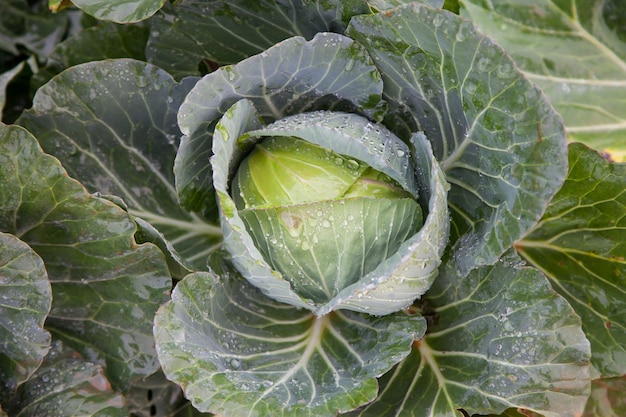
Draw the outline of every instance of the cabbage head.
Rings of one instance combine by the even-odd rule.
[[[415,134],[409,146],[387,129],[357,114],[332,111],[314,111],[286,117],[265,126],[248,131],[244,120],[259,120],[253,102],[242,100],[234,105],[216,126],[212,162],[225,236],[224,242],[241,274],[271,297],[322,314],[341,308],[381,315],[405,308],[428,289],[437,271],[448,238],[449,224],[446,200],[447,185],[427,142],[421,134]]]

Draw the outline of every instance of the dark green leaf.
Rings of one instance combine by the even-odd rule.
[[[37,137],[45,151],[59,158],[72,176],[82,182],[90,191],[120,196],[128,206],[129,213],[146,221],[157,228],[174,246],[188,266],[204,270],[208,254],[221,242],[221,230],[197,216],[188,214],[178,204],[172,170],[180,133],[176,123],[176,112],[185,95],[194,84],[196,79],[187,79],[177,84],[170,75],[152,65],[129,59],[120,59],[87,63],[69,68],[36,92],[32,109],[24,113],[18,121]]]
[[[367,3],[362,0],[352,0],[346,1],[332,0],[323,2],[311,0],[232,0],[227,2],[211,0],[189,0],[172,5],[168,5],[153,19],[151,36],[147,51],[150,61],[163,68],[175,76],[190,75],[197,75],[200,65],[204,61],[211,61],[210,65],[221,64],[232,64],[259,53],[292,36],[302,36],[310,40],[317,32],[343,32],[350,17],[355,14],[368,13]]]
[[[584,413],[581,417],[621,417],[626,415],[626,376],[616,378],[593,380],[591,395]]]
[[[626,238],[626,164],[610,164],[596,152],[581,144],[572,144],[570,148],[570,168],[566,182],[549,206],[541,222],[526,236],[515,245],[518,251],[550,278],[555,289],[567,299],[582,318],[585,330],[591,342],[593,356],[591,361],[604,377],[620,376],[626,373]]]
[[[349,312],[337,312],[317,318],[305,310],[295,308],[267,298],[223,263],[218,270],[219,276],[209,273],[196,273],[188,276],[175,287],[171,302],[161,308],[155,322],[155,334],[159,355],[165,374],[183,387],[186,395],[199,410],[214,412],[222,416],[257,415],[294,416],[298,415],[335,416],[338,411],[348,411],[375,398],[377,391],[376,377],[406,356],[414,339],[420,337],[425,329],[423,317],[400,314],[378,317]]]
[[[0,232],[0,403],[4,403],[15,390],[17,386],[29,378],[32,373],[38,368],[50,345],[50,334],[43,327],[46,316],[50,310],[52,295],[49,281],[41,258],[24,243],[14,236]]]
[[[107,375],[117,389],[127,389],[133,379],[153,373],[158,367],[152,332],[152,321],[157,308],[168,298],[171,282],[163,256],[158,248],[150,244],[137,245],[133,238],[136,228],[132,217],[109,201],[91,196],[80,183],[68,177],[58,160],[42,152],[35,139],[24,129],[18,126],[2,127],[0,138],[0,230],[16,235],[30,246],[44,261],[52,287],[53,297],[52,309],[46,321],[46,328],[77,350],[92,362],[106,365]]]
[[[152,16],[162,7],[166,0],[71,0],[73,4],[85,12],[100,20],[105,20],[120,23],[130,23],[142,21]]]
[[[363,113],[375,119],[381,117],[385,106],[381,101],[382,85],[379,75],[365,51],[357,44],[348,38],[330,33],[320,33],[308,42],[298,37],[284,41],[262,53],[232,66],[226,66],[206,76],[196,84],[179,109],[179,123],[184,135],[175,163],[176,186],[182,206],[192,211],[204,212],[216,206],[210,165],[206,163],[212,152],[212,131],[218,119],[236,102],[243,98],[250,98],[264,120],[271,121],[290,115],[308,111],[323,109]]]
[[[145,50],[149,32],[148,28],[136,25],[119,25],[111,23],[101,23],[100,25],[86,29],[69,38],[55,47],[47,58],[45,67],[41,68],[33,77],[32,86],[34,90],[47,82],[53,76],[72,66],[88,62],[114,58],[132,58],[145,61]]]
[[[128,416],[122,395],[113,391],[100,366],[86,361],[75,352],[62,346],[59,342],[55,342],[52,348],[44,360],[43,364],[29,380],[19,388],[17,394],[8,407],[8,411],[11,416],[35,417],[50,416],[86,416],[123,417]]]
[[[43,57],[47,56],[58,42],[62,39],[68,24],[68,18],[67,13],[53,14],[48,11],[43,1],[28,2],[27,0],[3,0],[0,4],[0,49],[15,55],[19,55],[24,47],[30,52]]]
[[[505,51],[491,40],[478,32],[472,24],[447,11],[414,4],[383,14],[355,17],[346,32],[365,46],[382,74],[384,85],[384,98],[389,102],[389,110],[383,123],[402,138],[408,139],[413,132],[423,130],[430,142],[451,187],[448,197],[452,215],[452,237],[454,258],[459,272],[466,273],[475,266],[492,264],[541,217],[548,202],[561,185],[566,172],[566,141],[561,120],[542,94],[523,77]]]
[[[414,344],[413,352],[396,368],[381,378],[381,394],[377,400],[352,416],[408,415],[433,416],[460,416],[459,408],[465,410],[468,415],[498,413],[513,407],[528,409],[550,417],[581,415],[590,389],[589,343],[582,332],[580,320],[565,299],[555,294],[545,278],[537,269],[517,266],[519,258],[514,257],[492,266],[475,269],[466,277],[459,281],[454,272],[449,270],[437,279],[427,296],[425,309],[433,324],[424,338]]]
[[[470,17],[482,30],[502,44],[530,79],[546,93],[555,107],[564,118],[569,139],[583,141],[596,148],[610,151],[617,160],[626,161],[626,102],[622,99],[626,94],[626,14],[623,0],[602,0],[568,1],[544,0],[533,2],[532,7],[513,0],[486,2],[479,0],[461,0],[463,14]]]

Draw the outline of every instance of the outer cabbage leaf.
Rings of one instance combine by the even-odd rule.
[[[469,17],[484,31],[504,46],[529,78],[545,92],[564,119],[569,139],[584,142],[598,149],[609,151],[616,160],[626,161],[626,104],[623,99],[626,94],[626,15],[623,2],[619,0],[606,0],[566,1],[546,0],[534,1],[531,7],[515,1],[486,2],[475,0],[461,0],[461,13]]]
[[[543,271],[550,279],[554,288],[567,299],[581,317],[586,333],[590,340],[593,354],[592,363],[605,378],[626,375],[626,238],[626,164],[610,164],[596,152],[581,144],[571,144],[570,149],[570,169],[565,184],[552,201],[542,219],[533,230],[515,245],[516,249],[535,266]]]
[[[383,117],[384,105],[381,101],[382,85],[379,74],[363,48],[349,38],[330,33],[319,33],[310,42],[298,37],[286,40],[260,54],[242,61],[235,65],[223,67],[201,79],[191,91],[181,106],[178,115],[179,125],[184,135],[175,162],[176,187],[181,205],[191,211],[202,212],[215,205],[215,193],[212,183],[211,166],[206,162],[212,154],[212,135],[215,124],[231,105],[243,98],[249,98],[259,110],[260,116],[268,122],[290,115],[313,110],[327,109],[362,113],[375,119]]]
[[[92,362],[106,365],[106,372],[116,389],[127,389],[133,379],[154,373],[159,367],[153,343],[152,324],[155,311],[168,297],[171,281],[162,252],[152,244],[137,245],[133,238],[136,228],[133,218],[110,201],[90,196],[82,185],[69,177],[57,159],[42,152],[35,138],[19,125],[0,128],[0,231],[11,233],[26,243],[43,259],[52,287],[52,308],[46,320],[46,329],[77,350]]]
[[[342,308],[374,314],[387,314],[406,307],[427,290],[435,277],[447,242],[449,226],[446,198],[447,185],[427,141],[422,137],[415,136],[413,152],[402,142],[383,127],[374,125],[361,116],[338,112],[311,112],[284,118],[261,129],[253,130],[257,117],[251,101],[243,100],[234,105],[218,123],[215,132],[213,165],[214,181],[222,209],[222,223],[225,230],[225,243],[241,273],[268,296],[298,306],[305,306],[320,315]],[[249,149],[258,139],[269,136],[295,136],[338,153],[355,158],[388,175],[410,192],[430,211],[420,231],[406,240],[397,251],[354,284],[348,286],[326,302],[304,298],[300,290],[297,295],[280,273],[272,269],[255,246],[228,194],[229,175]],[[367,207],[350,213],[346,227],[354,226],[366,230],[381,219],[367,219]],[[332,214],[337,220],[341,217],[344,207],[339,204]],[[323,227],[323,219],[319,218],[319,233],[336,233]],[[314,250],[314,237],[301,236],[312,246],[304,251]],[[350,257],[349,262],[366,262],[357,255]],[[415,172],[419,172],[420,187],[418,192]],[[342,245],[341,232],[337,232],[337,244]],[[304,255],[295,255],[299,260]],[[242,141],[236,140],[243,135]]]
[[[582,417],[620,417],[626,414],[626,376],[620,376],[622,377],[594,380],[592,383],[592,389],[590,397]]]
[[[581,320],[566,301],[552,290],[545,276],[533,268],[519,266],[520,258],[512,256],[495,265],[476,269],[461,280],[449,268],[436,279],[422,306],[425,315],[431,324],[425,337],[415,343],[412,353],[393,370],[381,378],[381,393],[376,401],[350,416],[417,415],[426,417],[459,415],[459,408],[469,414],[498,414],[509,408],[527,409],[547,417],[557,417],[582,414],[590,389],[590,347],[581,327]]]
[[[232,64],[259,53],[288,38],[295,36],[302,36],[310,40],[318,32],[343,32],[350,17],[357,14],[368,13],[367,3],[363,0],[327,0],[322,2],[315,0],[231,0],[227,2],[211,0],[190,0],[171,5],[167,4],[151,21],[151,36],[146,52],[151,62],[166,70],[175,76],[196,75],[202,66],[208,66],[207,70],[216,65]]]
[[[0,232],[0,399],[0,403],[4,403],[20,384],[29,378],[38,367],[48,351],[50,343],[50,334],[43,327],[46,316],[50,310],[52,294],[46,271],[41,258],[24,243],[14,236]]]
[[[145,61],[145,50],[150,30],[146,26],[132,25],[120,25],[112,23],[101,22],[96,26],[84,29],[56,45],[47,58],[44,67],[39,69],[33,76],[31,80],[31,90],[35,90],[47,82],[55,75],[72,66],[92,61],[116,58],[132,58]]]
[[[42,365],[29,380],[20,387],[15,397],[9,404],[7,411],[13,416],[35,417],[48,416],[87,416],[120,417],[129,416],[128,411],[124,405],[124,399],[122,395],[113,391],[100,366],[86,361],[77,353],[65,347],[58,340],[52,346]]]
[[[59,158],[71,175],[79,180],[92,192],[121,197],[128,206],[129,213],[152,224],[173,244],[188,269],[203,269],[209,254],[221,241],[221,230],[199,216],[187,213],[178,204],[172,171],[180,134],[176,121],[176,113],[181,102],[196,80],[191,78],[178,83],[168,74],[155,66],[131,59],[117,59],[86,63],[69,68],[38,90],[33,100],[33,108],[25,111],[18,121],[37,137],[45,151]]]
[[[37,10],[36,6],[32,7],[28,0],[5,0],[0,3],[0,49],[16,56],[20,55],[20,47],[24,47],[33,53],[43,57],[47,56],[53,48],[63,37],[68,25],[68,16],[64,14],[51,14],[44,8]]]
[[[561,119],[537,88],[524,78],[506,52],[489,38],[477,32],[473,24],[449,12],[413,4],[381,14],[354,17],[346,33],[365,46],[381,73],[384,84],[384,98],[390,105],[383,124],[407,141],[413,133],[423,129],[451,187],[448,198],[452,216],[452,253],[459,272],[464,275],[475,266],[492,264],[541,217],[548,202],[561,185],[566,172],[566,141]]]
[[[71,0],[72,4],[89,14],[100,20],[106,20],[118,23],[130,23],[142,21],[154,15],[164,4],[166,0]]]
[[[402,314],[378,317],[352,312],[339,312],[319,318],[306,311],[267,298],[229,267],[223,264],[216,266],[216,273],[195,273],[182,280],[174,290],[171,301],[160,309],[155,321],[155,334],[159,355],[165,374],[183,387],[186,395],[198,410],[214,412],[224,417],[245,415],[318,416],[335,416],[338,411],[348,411],[375,399],[378,389],[375,377],[389,369],[408,354],[412,341],[426,331],[423,317]]]

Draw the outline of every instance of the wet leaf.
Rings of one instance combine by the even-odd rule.
[[[606,161],[601,155],[581,144],[571,144],[569,159],[570,167],[566,182],[549,206],[541,222],[526,236],[516,244],[517,250],[527,259],[549,277],[555,290],[567,298],[582,319],[586,333],[590,340],[593,354],[591,361],[604,377],[620,376],[626,373],[626,244],[624,237],[626,228],[626,165]]]
[[[23,242],[14,236],[0,232],[0,403],[6,401],[19,385],[29,378],[38,367],[48,351],[50,343],[50,335],[43,327],[45,319],[50,309],[52,298],[50,285],[43,262],[39,256]]]
[[[43,152],[32,135],[19,126],[3,126],[0,130],[0,230],[13,234],[25,242],[43,259],[52,287],[53,301],[51,310],[46,321],[46,329],[78,351],[91,362],[105,365],[107,374],[116,389],[127,389],[133,379],[151,374],[159,368],[152,336],[152,321],[157,308],[168,298],[171,282],[163,256],[158,248],[150,244],[137,245],[133,238],[136,228],[132,217],[109,201],[91,196],[80,183],[68,177],[58,160]]]

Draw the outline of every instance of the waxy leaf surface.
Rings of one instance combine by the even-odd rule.
[[[155,320],[155,334],[159,356],[166,376],[182,386],[188,399],[201,411],[210,411],[223,416],[262,415],[293,416],[300,415],[335,416],[338,411],[348,411],[374,399],[378,391],[375,377],[383,373],[408,354],[412,341],[422,335],[425,329],[423,317],[401,314],[379,317],[349,312],[338,312],[318,318],[309,312],[269,299],[225,264],[216,271],[220,277],[212,273],[193,273],[180,282],[173,292],[172,301],[161,308]]]
[[[545,277],[534,268],[518,267],[519,258],[512,258],[494,265],[473,270],[468,276],[459,281],[454,272],[449,270],[437,278],[427,296],[424,313],[432,322],[425,337],[414,344],[413,352],[399,366],[381,378],[381,394],[377,400],[351,416],[416,415],[425,416],[458,416],[461,408],[469,414],[496,414],[513,407],[528,409],[549,417],[581,414],[590,391],[589,363],[590,347],[581,328],[581,321],[566,301],[554,293]]]
[[[476,266],[492,264],[541,217],[548,202],[560,186],[566,173],[567,153],[563,126],[560,118],[537,88],[524,78],[506,52],[491,39],[477,32],[473,24],[449,12],[412,3],[384,14],[354,17],[346,33],[365,46],[381,73],[384,86],[383,98],[390,104],[383,124],[406,141],[416,131],[424,131],[451,187],[448,197],[452,218],[451,236],[454,260],[459,273],[464,274]]]
[[[56,77],[37,91],[33,101],[33,108],[25,112],[18,122],[32,132],[39,140],[44,150],[60,159],[72,177],[76,178],[92,192],[121,197],[128,207],[129,213],[152,224],[171,242],[188,268],[204,268],[208,255],[221,241],[220,229],[197,216],[186,212],[178,205],[172,170],[180,133],[176,123],[176,112],[185,95],[194,84],[195,79],[187,79],[180,83],[175,82],[170,75],[152,65],[130,59],[119,59],[86,63],[72,67]]]
[[[50,335],[43,327],[46,316],[50,310],[52,295],[50,286],[42,259],[24,243],[14,236],[0,232],[0,403],[4,402],[16,389],[18,385],[25,381],[37,368],[48,351],[50,343]]]
[[[136,228],[133,218],[113,203],[90,195],[81,184],[69,177],[57,159],[44,153],[30,133],[18,126],[2,127],[0,138],[0,230],[15,235],[25,242],[43,259],[52,287],[53,300],[51,310],[46,320],[46,329],[70,345],[91,362],[105,364],[108,377],[117,389],[127,389],[133,379],[153,373],[159,367],[152,337],[152,323],[156,310],[168,297],[171,281],[163,255],[158,248],[150,244],[137,245],[133,238]]]
[[[569,301],[581,318],[593,351],[592,362],[604,377],[612,377],[626,374],[626,238],[626,165],[617,163],[611,164],[596,152],[581,144],[571,144],[569,158],[570,168],[566,182],[549,206],[541,222],[526,236],[515,245],[518,251],[535,266],[543,271],[550,279],[554,288]]]
[[[616,160],[626,161],[626,102],[622,99],[626,94],[626,11],[622,0],[599,0],[573,1],[541,0],[532,2],[532,7],[513,0],[486,2],[476,0],[461,0],[461,13],[471,18],[483,31],[497,40],[512,56],[530,80],[540,87],[550,98],[551,102],[564,118],[569,139],[582,141],[597,149],[610,151]]]

